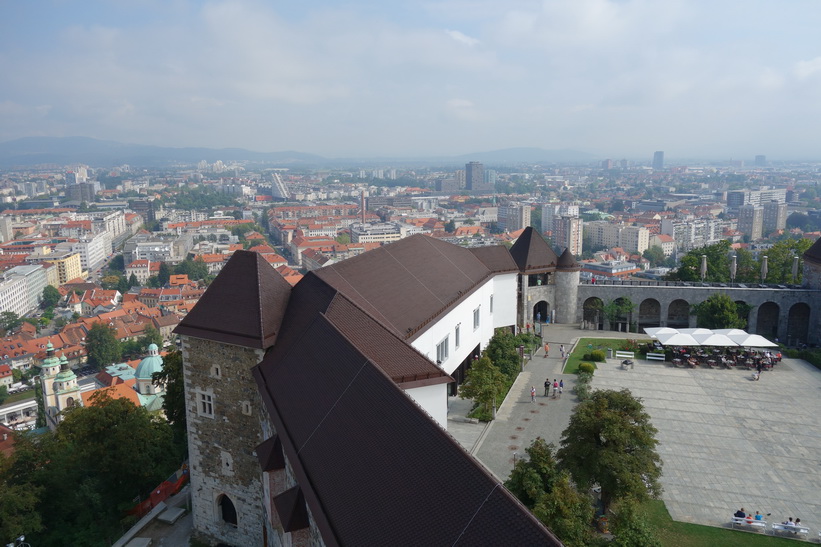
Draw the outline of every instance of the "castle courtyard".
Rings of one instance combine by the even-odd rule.
[[[635,360],[635,368],[623,371],[617,359],[599,364],[592,385],[595,389],[627,389],[641,398],[658,432],[659,452],[663,460],[662,498],[674,520],[727,528],[734,512],[742,507],[749,512],[771,513],[768,523],[799,517],[816,539],[821,528],[821,499],[817,496],[821,483],[821,371],[804,361],[786,358],[770,372],[763,372],[760,381],[752,381],[752,371],[719,369],[678,369],[666,363]],[[507,478],[514,461],[537,435],[557,445],[577,399],[570,390],[575,375],[563,375],[557,349],[560,343],[569,348],[580,336],[623,337],[623,332],[583,331],[568,325],[552,325],[548,330],[552,356],[545,360],[541,352],[525,368],[489,428],[461,423],[456,415],[449,422],[449,430],[502,480]],[[541,384],[547,376],[564,378],[566,389],[561,401],[542,397]],[[530,403],[530,385],[537,386],[537,404]],[[453,399],[454,412],[460,403]]]

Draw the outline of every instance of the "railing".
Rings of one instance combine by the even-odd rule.
[[[703,282],[697,281],[678,281],[622,279],[595,280],[595,282],[589,279],[581,279],[579,285],[608,286],[643,286],[666,287],[699,287],[733,289],[743,289],[794,290],[813,290],[799,285],[785,284],[738,283]]]

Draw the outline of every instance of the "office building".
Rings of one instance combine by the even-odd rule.
[[[475,192],[485,192],[493,189],[486,183],[483,163],[474,161],[466,164],[465,169],[465,186],[467,190]]]
[[[755,158],[755,166],[758,167],[766,167],[767,163],[766,156],[764,155],[756,155]]]
[[[662,170],[664,167],[664,151],[657,151],[654,153],[652,167],[655,170]]]
[[[581,218],[564,216],[554,219],[553,242],[554,246],[561,248],[566,248],[574,255],[579,256],[582,252],[583,230],[583,222]]]
[[[787,208],[786,203],[780,203],[777,201],[769,201],[763,205],[763,233],[767,235],[779,230],[783,230],[786,228]]]
[[[26,283],[26,289],[28,296],[27,312],[32,311],[39,307],[42,300],[43,291],[48,283],[45,269],[40,265],[23,265],[11,268],[5,272],[5,277],[8,278],[18,277],[24,279]]]
[[[738,230],[747,236],[752,241],[761,239],[763,231],[763,208],[751,204],[747,204],[738,208]]]
[[[514,232],[525,228],[530,225],[531,219],[531,207],[530,203],[511,203],[507,205],[499,207],[498,218],[499,227],[506,232]]]

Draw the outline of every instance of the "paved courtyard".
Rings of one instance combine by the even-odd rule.
[[[763,372],[760,382],[751,381],[752,373],[744,370],[677,369],[666,363],[637,361],[633,370],[622,370],[617,359],[599,365],[593,380],[594,389],[628,389],[642,400],[658,431],[659,452],[663,460],[662,498],[674,520],[716,526],[729,526],[730,516],[741,507],[771,515],[768,520],[775,523],[796,516],[811,529],[811,538],[818,538],[821,520],[821,371],[803,361],[786,359],[771,372]],[[552,355],[545,360],[541,351],[524,369],[491,425],[465,423],[464,418],[471,404],[456,398],[449,399],[449,432],[502,480],[506,479],[513,465],[514,452],[518,458],[537,435],[557,445],[577,400],[570,390],[576,375],[561,375],[562,361],[557,357],[559,343],[569,348],[581,337],[624,337],[624,333],[583,331],[572,326],[552,325],[548,332]],[[543,398],[543,378],[564,378],[566,388],[562,400]],[[530,403],[530,385],[537,386],[537,403]]]
[[[817,539],[821,523],[821,371],[803,361],[786,359],[771,372],[763,372],[760,381],[751,381],[752,373],[744,370],[677,369],[666,363],[637,362],[633,370],[622,370],[615,360],[601,366],[594,375],[593,387],[600,389],[629,388],[635,396],[641,397],[654,426],[658,429],[659,452],[664,462],[662,482],[665,491],[662,496],[673,520],[726,527],[733,512],[742,507],[749,512],[771,513],[767,521],[780,522],[789,517],[799,517]]]

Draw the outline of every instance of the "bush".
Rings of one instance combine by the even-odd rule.
[[[641,348],[639,341],[635,339],[628,339],[623,342],[621,349],[622,351],[639,352]]]
[[[592,390],[589,383],[585,382],[578,382],[573,389],[574,394],[577,396],[580,402],[584,402],[590,398]]]
[[[598,350],[593,350],[590,354],[590,360],[594,361],[595,362],[604,362],[605,360],[605,353],[603,350],[597,349]]]
[[[595,369],[595,365],[591,363],[585,362],[579,363],[578,370],[580,378],[582,374],[588,374],[592,377],[594,373]]]

